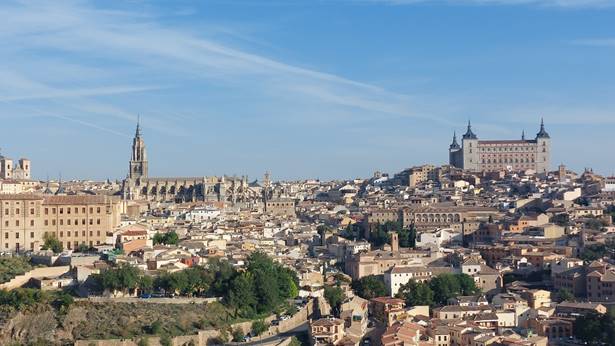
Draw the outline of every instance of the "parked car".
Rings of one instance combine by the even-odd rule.
[[[138,297],[142,299],[147,299],[152,298],[152,294],[148,293],[143,293]]]

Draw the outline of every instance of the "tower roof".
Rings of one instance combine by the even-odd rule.
[[[542,117],[541,120],[540,131],[537,133],[536,138],[550,138],[549,134],[546,131],[544,125],[544,120]]]
[[[457,141],[456,132],[454,132],[454,134],[452,142],[449,148],[452,150],[453,149],[460,149],[460,146],[458,142]]]
[[[467,130],[465,134],[463,135],[463,139],[477,139],[477,137],[473,132],[471,128],[471,123],[469,119],[468,121]]]

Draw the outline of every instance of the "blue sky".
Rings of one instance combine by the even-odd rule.
[[[454,130],[462,132],[469,117],[478,136],[485,139],[518,138],[522,130],[535,135],[542,116],[553,139],[553,168],[562,161],[577,171],[589,166],[606,175],[614,172],[615,113],[615,0],[220,0],[188,1],[9,1],[0,2],[0,119],[2,123],[1,145],[4,156],[31,158],[35,177],[63,175],[72,178],[120,178],[126,175],[137,113],[141,116],[152,176],[246,175],[258,179],[267,170],[277,179],[364,177],[377,170],[393,173],[409,166],[427,163],[443,164],[448,160],[447,148]]]

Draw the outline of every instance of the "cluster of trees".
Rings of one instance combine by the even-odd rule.
[[[368,300],[377,297],[385,296],[387,293],[386,287],[384,283],[383,276],[370,275],[362,278],[358,280],[352,282],[351,286],[355,293],[361,297]]]
[[[615,338],[615,314],[612,309],[608,314],[601,314],[593,313],[578,317],[574,322],[573,335],[577,338],[591,345],[612,345]]]
[[[405,248],[414,248],[416,244],[416,238],[417,234],[416,229],[413,224],[408,228],[403,228],[400,222],[387,221],[374,227],[370,232],[370,237],[368,241],[377,247],[381,246],[390,242],[390,234],[394,232],[398,233],[399,237],[399,246]]]
[[[46,304],[50,304],[62,312],[66,312],[67,310],[73,302],[73,298],[68,293],[62,292],[46,292],[38,289],[22,288],[19,288],[8,291],[4,290],[0,290],[0,306],[10,306],[18,310],[22,310],[34,305],[41,303]]]
[[[472,277],[466,274],[456,274],[444,273],[433,278],[428,282],[423,283],[412,280],[406,284],[401,286],[399,291],[397,297],[405,300],[408,306],[424,305],[437,306],[445,305],[449,299],[461,295],[473,295],[480,292],[475,283]]]
[[[29,258],[25,257],[2,257],[0,260],[0,284],[11,280],[16,276],[21,275],[28,271],[32,269],[32,266],[30,265]]]
[[[137,268],[126,264],[111,268],[95,276],[102,289],[125,292],[137,290],[145,292],[158,291],[189,296],[195,296],[222,297],[225,304],[234,309],[238,316],[250,318],[260,314],[270,313],[285,303],[288,298],[295,298],[298,294],[299,281],[294,271],[275,262],[265,254],[258,251],[248,256],[246,270],[239,272],[227,261],[216,259],[211,259],[206,267],[198,266],[171,273],[164,273],[155,278],[145,274]]]
[[[585,247],[581,253],[580,258],[586,261],[591,261],[600,259],[606,256],[611,256],[611,258],[615,258],[615,241],[609,241],[603,244],[592,244]]]
[[[246,318],[251,318],[255,316],[269,313],[276,310],[280,306],[286,303],[287,299],[294,298],[298,295],[299,287],[299,281],[294,271],[275,262],[268,256],[261,252],[256,252],[248,256],[246,270],[240,273],[236,273],[228,283],[229,288],[227,293],[224,296],[225,303],[234,309],[237,315]]]
[[[153,244],[175,245],[179,242],[179,238],[176,232],[174,231],[169,231],[171,232],[161,233],[156,233],[153,238]]]

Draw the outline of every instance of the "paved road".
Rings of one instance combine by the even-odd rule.
[[[237,345],[244,345],[248,346],[252,345],[275,344],[280,342],[289,337],[295,336],[303,333],[307,332],[308,327],[308,323],[306,322],[301,325],[293,330],[268,337],[258,340],[252,340],[248,342],[240,343],[231,343]]]

